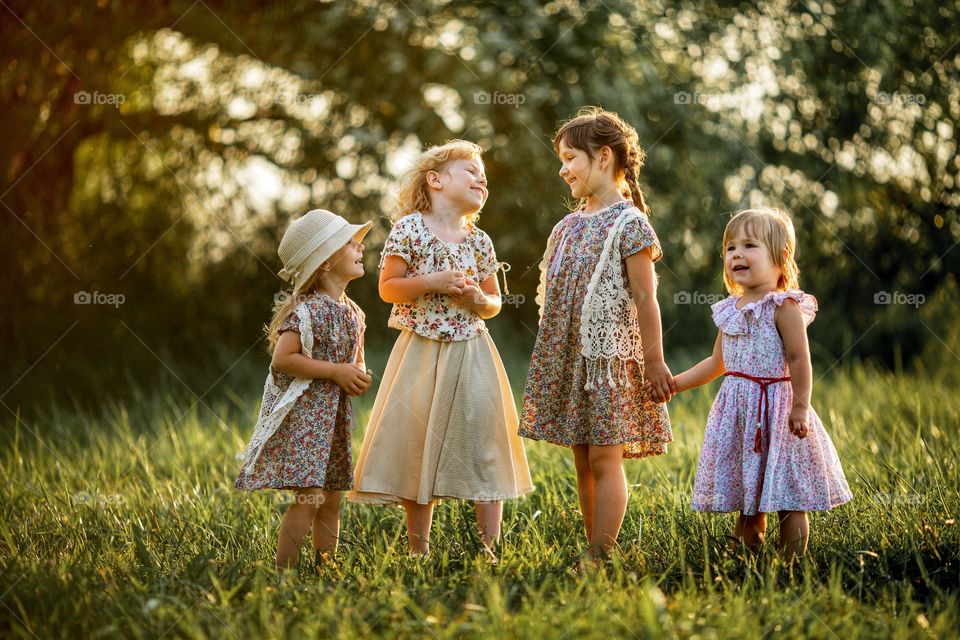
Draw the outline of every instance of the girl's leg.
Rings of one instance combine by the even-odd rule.
[[[289,568],[296,567],[303,541],[310,529],[319,502],[323,500],[323,490],[319,488],[295,489],[295,501],[287,510],[281,521],[275,562],[278,568]]]
[[[763,542],[765,536],[766,524],[766,513],[760,513],[753,515],[746,515],[741,512],[737,521],[734,532],[734,536],[743,542],[749,550],[756,552]]]
[[[495,501],[493,502],[476,502],[477,519],[481,543],[486,547],[491,548],[495,545],[499,538],[501,529],[502,513],[502,501]]]
[[[594,508],[595,502],[595,482],[593,473],[590,467],[589,452],[589,445],[572,445],[575,458],[575,465],[577,477],[577,487],[586,536],[589,543],[592,539]]]
[[[429,540],[432,521],[433,501],[425,505],[412,500],[401,499],[401,503],[405,510],[407,526],[407,534],[411,555],[426,555],[429,551]]]
[[[595,498],[592,528],[592,533],[588,555],[595,557],[602,555],[611,549],[616,543],[624,516],[627,502],[627,485],[622,462],[623,445],[589,445],[589,462],[595,485]]]
[[[502,501],[495,501],[493,502],[475,502],[480,541],[483,546],[488,558],[492,562],[496,562],[496,556],[493,551],[493,548],[496,544],[499,538],[501,530],[502,512]]]
[[[798,556],[802,555],[806,552],[809,539],[809,520],[806,512],[800,511],[779,511],[779,533],[778,550],[789,563],[796,560]]]
[[[312,527],[312,537],[313,547],[318,556],[328,559],[336,553],[339,537],[340,515],[340,491],[332,490],[323,490],[320,499],[320,503],[313,518]]]

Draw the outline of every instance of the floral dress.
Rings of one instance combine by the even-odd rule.
[[[282,489],[319,487],[331,490],[348,490],[352,488],[353,476],[350,433],[354,425],[354,415],[348,394],[330,379],[315,379],[297,401],[277,431],[267,442],[249,473],[242,472],[235,482],[235,488],[247,490],[270,488]],[[312,357],[317,360],[342,363],[362,361],[363,312],[347,297],[341,303],[324,294],[314,293],[308,295],[304,305],[309,310],[314,338]],[[294,311],[281,323],[279,331],[298,331],[301,320]],[[283,391],[293,382],[294,377],[273,368],[274,383]]]
[[[474,225],[463,242],[458,243],[442,241],[424,225],[423,214],[414,212],[397,221],[389,234],[381,254],[380,270],[388,256],[400,256],[408,265],[406,278],[447,270],[461,271],[469,278],[479,283],[496,274],[498,265],[493,243],[486,233]],[[408,329],[424,337],[445,342],[468,340],[486,332],[486,327],[482,319],[473,311],[452,303],[451,296],[444,294],[428,293],[409,303],[395,303],[388,321],[388,327],[402,330]]]
[[[764,398],[761,383],[729,373],[734,372],[768,380],[789,377],[784,346],[775,322],[775,311],[789,299],[797,303],[807,326],[813,321],[817,310],[816,298],[798,290],[769,292],[760,300],[736,309],[740,298],[731,296],[712,306],[713,318],[721,333],[723,360],[727,373],[709,415],[696,474],[693,502],[693,509],[714,512],[742,511],[746,516],[777,511],[805,511],[829,509],[851,500],[851,495],[835,449],[818,415],[811,406],[809,413],[808,435],[802,439],[789,432],[789,417],[793,402],[793,391],[789,380],[767,384]]]
[[[644,391],[642,366],[631,361],[627,363],[631,387],[615,389],[605,386],[589,391],[584,389],[587,378],[586,364],[581,354],[580,335],[581,308],[609,230],[630,202],[620,202],[611,207],[588,214],[576,212],[565,217],[552,231],[550,239],[558,244],[547,273],[541,321],[529,368],[520,420],[520,436],[566,446],[585,444],[603,445],[624,444],[624,457],[635,458],[663,454],[673,437],[665,404],[654,402],[648,391]],[[660,242],[645,215],[628,223],[620,236],[620,249],[623,259],[650,247],[654,262],[662,257]],[[629,287],[625,265],[622,267],[624,287]]]

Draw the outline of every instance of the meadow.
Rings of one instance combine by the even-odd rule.
[[[528,454],[537,489],[531,496],[506,504],[500,566],[488,567],[478,553],[471,505],[446,500],[437,509],[431,558],[420,562],[407,557],[401,509],[344,505],[341,546],[336,561],[315,572],[308,542],[298,571],[282,573],[271,567],[278,522],[289,496],[271,491],[247,495],[231,489],[238,465],[234,457],[249,436],[258,397],[245,384],[228,385],[199,401],[174,383],[137,391],[93,411],[51,403],[33,418],[8,421],[0,462],[3,517],[0,526],[0,629],[5,637],[229,638],[310,636],[327,638],[490,637],[838,637],[954,637],[960,624],[960,478],[956,382],[921,370],[899,375],[867,365],[838,366],[817,383],[814,404],[837,445],[855,499],[834,511],[812,515],[812,549],[796,569],[787,568],[774,553],[775,526],[771,521],[767,547],[756,557],[731,549],[726,538],[734,517],[696,514],[689,505],[700,438],[715,386],[679,396],[670,405],[676,440],[667,456],[626,463],[631,493],[619,554],[602,570],[579,574],[571,569],[582,551],[583,538],[570,453],[543,443],[528,443]],[[355,402],[362,426],[370,410],[372,393]]]

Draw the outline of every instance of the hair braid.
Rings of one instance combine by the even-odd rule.
[[[626,156],[623,167],[624,179],[629,190],[629,197],[637,208],[645,214],[649,214],[644,195],[639,180],[639,172],[645,162],[645,154],[638,141],[636,133],[627,140],[626,147]]]

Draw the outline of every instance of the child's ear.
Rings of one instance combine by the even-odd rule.
[[[428,171],[425,176],[427,185],[432,188],[437,189],[442,189],[442,182],[439,175],[438,171]]]
[[[605,145],[600,148],[600,161],[599,165],[601,170],[605,170],[609,166],[611,162],[613,157],[613,151],[609,146]]]

